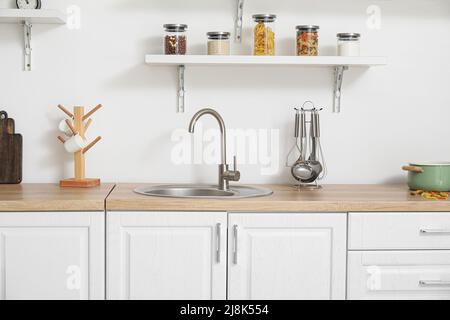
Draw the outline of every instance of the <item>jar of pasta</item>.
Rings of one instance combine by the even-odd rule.
[[[230,55],[230,33],[228,32],[209,32],[208,34],[207,32],[208,40],[208,55]]]
[[[184,24],[166,24],[162,27],[164,27],[165,31],[164,41],[165,55],[185,55],[187,50],[187,38],[186,33],[188,26]]]
[[[318,31],[320,28],[319,26],[311,25],[301,25],[296,27],[297,33],[297,56],[318,56],[319,50],[319,40]]]
[[[273,14],[258,14],[252,16],[256,24],[254,30],[254,55],[259,56],[275,56],[275,23],[277,16]]]

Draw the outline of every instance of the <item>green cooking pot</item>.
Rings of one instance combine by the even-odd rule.
[[[402,169],[408,172],[408,184],[411,190],[437,191],[438,192],[450,192],[450,162],[441,162],[439,163],[413,163],[408,166],[404,166]]]

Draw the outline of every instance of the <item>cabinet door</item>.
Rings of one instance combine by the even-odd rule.
[[[108,228],[107,239],[108,245],[107,290],[109,299],[190,300],[226,299],[226,239],[227,213],[188,213],[118,212],[108,214]]]
[[[292,300],[309,299],[345,299],[346,259],[346,214],[230,214],[229,223],[229,299],[263,300],[274,299]]]
[[[105,292],[104,237],[104,212],[92,213],[78,212],[80,213],[0,213],[0,298],[13,300],[36,299],[41,300],[104,299]]]
[[[371,299],[393,299],[450,299],[450,251],[429,251],[357,251],[349,252],[348,263],[348,298],[352,300]]]

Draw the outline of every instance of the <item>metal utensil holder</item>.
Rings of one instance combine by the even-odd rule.
[[[304,183],[296,179],[298,182],[294,186],[295,189],[300,190],[319,190],[323,187],[318,183],[325,178],[327,174],[327,168],[324,155],[322,146],[320,140],[320,122],[319,117],[316,117],[317,121],[315,125],[316,131],[313,135],[313,126],[312,119],[314,119],[313,115],[322,111],[324,109],[315,107],[314,103],[310,101],[306,101],[301,108],[294,108],[297,114],[300,112],[310,114],[309,120],[305,121],[307,126],[305,134],[306,134],[306,145],[302,142],[300,147],[302,156],[306,159],[308,151],[312,149],[312,138],[316,137],[317,148],[316,152],[318,155],[318,161],[320,161],[323,167],[322,173],[312,182]],[[302,126],[300,123],[300,127],[296,125],[296,130],[300,130]],[[306,108],[308,104],[312,107]],[[299,136],[298,132],[296,132],[296,136]]]

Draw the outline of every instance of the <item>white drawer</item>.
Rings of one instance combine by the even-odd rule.
[[[450,251],[392,251],[388,252],[378,251],[354,251],[349,253],[348,266],[348,291],[347,295],[349,300],[378,299],[397,300],[412,299],[450,299]]]
[[[450,249],[450,213],[408,213],[350,213],[349,218],[349,250],[377,250],[390,249],[394,250],[409,249]]]

